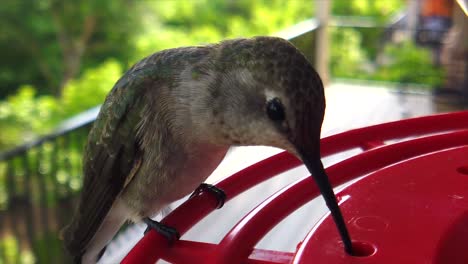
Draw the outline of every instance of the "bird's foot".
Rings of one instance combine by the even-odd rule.
[[[197,187],[190,197],[191,198],[200,194],[205,191],[207,191],[213,194],[216,198],[218,203],[217,205],[217,209],[221,208],[224,204],[226,199],[226,196],[225,192],[221,189],[220,189],[213,185],[205,183],[201,183],[199,187]]]
[[[174,228],[163,224],[157,221],[153,220],[148,217],[147,217],[142,220],[147,224],[147,228],[144,233],[145,234],[151,230],[152,229],[154,230],[165,237],[166,237],[171,245],[174,241],[179,240],[180,236],[179,232]]]

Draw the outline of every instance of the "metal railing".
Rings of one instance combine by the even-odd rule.
[[[63,263],[64,257],[62,246],[58,235],[61,229],[68,222],[74,208],[75,196],[80,190],[82,174],[81,169],[81,156],[88,132],[97,114],[98,109],[92,109],[66,122],[53,133],[42,137],[35,141],[20,146],[12,150],[0,154],[0,263]]]

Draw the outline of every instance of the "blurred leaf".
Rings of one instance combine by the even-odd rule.
[[[221,0],[200,0],[196,1],[148,1],[146,10],[142,14],[144,29],[136,38],[136,48],[132,61],[137,61],[143,57],[160,50],[177,46],[195,45],[219,41],[226,38],[246,37],[271,34],[293,24],[312,17],[314,13],[314,8],[310,1],[306,0],[285,1],[275,0],[258,0],[254,1],[246,0],[231,1]]]
[[[393,15],[404,7],[407,1],[405,0],[378,0],[380,1],[372,0],[333,0],[332,12],[334,15],[347,16],[369,16],[379,20],[385,21]]]
[[[379,68],[375,75],[379,79],[390,81],[406,83],[412,83],[425,84],[431,87],[441,86],[444,74],[442,69],[434,66],[432,63],[432,55],[429,49],[418,47],[409,41],[398,44],[391,44],[386,46],[384,50],[384,55],[386,58],[386,64]]]
[[[134,37],[141,30],[140,17],[135,12],[140,1],[122,0],[102,0],[98,1],[86,0],[68,1],[46,0],[19,0],[17,1],[2,1],[0,8],[0,50],[2,59],[0,63],[0,99],[12,94],[23,84],[30,84],[36,88],[39,94],[60,94],[61,85],[65,79],[78,77],[84,68],[95,67],[112,56],[122,63],[127,63],[131,57]]]
[[[110,90],[121,75],[122,71],[120,64],[114,60],[109,60],[95,68],[86,70],[80,79],[71,81],[64,89],[60,101],[65,117],[70,117],[87,109],[103,103],[105,97]]]
[[[0,149],[10,148],[19,144],[30,141],[42,134],[49,133],[63,120],[94,106],[101,104],[104,100],[106,95],[110,90],[121,75],[122,71],[120,64],[114,60],[109,60],[95,68],[86,70],[81,78],[71,81],[64,89],[61,97],[57,98],[49,95],[36,96],[36,92],[35,88],[29,85],[21,86],[17,93],[8,97],[6,101],[0,102],[0,145]]]
[[[361,47],[361,36],[358,31],[351,28],[333,28],[330,30],[331,38],[330,70],[333,76],[338,77],[354,78],[364,72],[362,67],[366,62],[367,58],[366,55]]]

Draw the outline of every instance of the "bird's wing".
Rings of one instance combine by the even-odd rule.
[[[118,81],[106,99],[89,135],[84,157],[84,180],[78,208],[71,223],[64,231],[63,235],[66,247],[73,256],[78,257],[83,254],[87,246],[97,231],[119,193],[132,175],[132,169],[140,164],[142,156],[137,135],[137,128],[142,117],[144,104],[143,99],[146,90],[155,83],[154,72],[154,67],[146,67],[135,71],[130,71]]]

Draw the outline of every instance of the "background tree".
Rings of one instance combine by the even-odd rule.
[[[49,0],[6,0],[0,6],[0,49],[3,54],[0,63],[0,98],[12,93],[22,84],[29,84],[35,87],[39,94],[52,94],[58,96],[67,83],[78,75],[83,69],[100,63],[106,58],[113,57],[123,61],[128,61],[133,43],[132,36],[138,33],[139,21],[133,14],[136,7],[135,1],[125,0],[103,0],[97,1],[89,0],[71,1]]]

